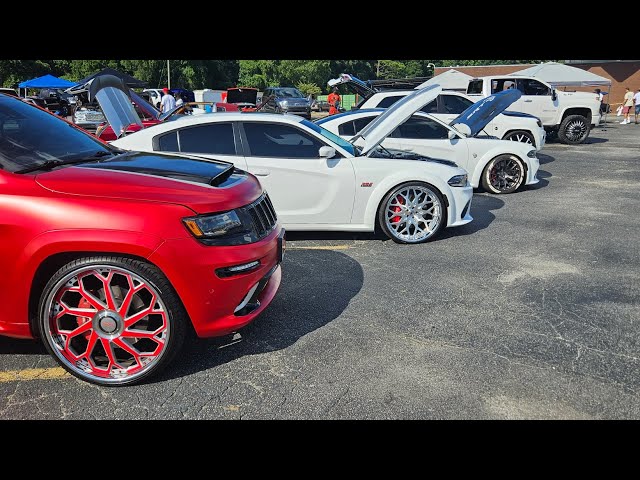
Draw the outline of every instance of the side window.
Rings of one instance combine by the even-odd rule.
[[[177,139],[177,131],[174,131],[161,136],[157,137],[157,148],[156,143],[154,140],[154,150],[159,151],[177,152],[179,151]]]
[[[518,79],[518,87],[522,92],[523,95],[530,95],[543,96],[550,95],[551,93],[550,89],[539,81],[532,79]]]
[[[354,125],[355,131],[354,135],[360,131],[370,123],[375,117],[373,116],[369,116],[371,117],[365,117],[354,120]]]
[[[516,81],[512,78],[504,78],[500,79],[496,79],[492,80],[492,86],[491,93],[493,94],[501,91],[506,90],[513,88],[516,88]]]
[[[235,142],[233,132],[233,128],[231,123],[213,123],[193,127],[185,128],[179,131],[179,144],[181,152],[194,153],[231,155],[236,155]]]
[[[343,123],[338,126],[338,133],[339,135],[350,136],[354,136],[356,132],[353,121],[348,121]]]
[[[402,96],[390,96],[381,100],[376,106],[378,108],[388,108],[402,98],[404,97]]]
[[[435,99],[423,107],[420,111],[427,113],[438,113],[437,99]]]
[[[244,130],[247,138],[250,154],[254,156],[296,158],[319,158],[319,148],[326,145],[315,137],[293,126],[284,124],[261,122],[244,122]]]
[[[396,138],[419,139],[444,139],[448,138],[448,131],[444,126],[430,119],[414,116],[401,125],[394,131],[393,136]]]
[[[443,102],[444,109],[444,113],[451,114],[460,114],[473,104],[473,102],[463,97],[455,95],[442,95],[441,98]]]

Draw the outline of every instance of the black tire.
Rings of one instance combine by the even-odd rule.
[[[119,256],[91,256],[74,260],[60,268],[47,283],[40,295],[37,324],[40,337],[47,350],[63,368],[73,375],[85,381],[103,386],[124,386],[142,382],[159,373],[172,361],[182,346],[189,318],[178,296],[161,270],[148,262]]]
[[[558,136],[561,142],[572,145],[584,143],[588,137],[591,129],[590,121],[585,117],[581,115],[569,115],[563,119],[558,130]]]
[[[506,140],[517,141],[523,143],[531,145],[536,148],[534,136],[529,131],[521,130],[517,130],[508,133],[502,138]]]
[[[494,158],[488,163],[483,171],[481,179],[484,190],[491,193],[498,194],[505,194],[515,192],[523,184],[526,172],[523,163],[518,157],[508,154],[502,154]]]
[[[379,206],[377,216],[378,224],[384,234],[396,243],[409,244],[419,244],[435,238],[447,222],[447,209],[442,196],[438,189],[428,183],[417,181],[403,183],[395,187],[384,197]],[[402,193],[408,193],[409,202],[413,200],[419,203],[424,203],[432,206],[425,209],[421,207],[410,212],[406,210],[400,211],[406,203],[406,199],[395,206],[390,205],[399,198],[403,198]],[[409,222],[404,222],[400,220],[405,214]],[[422,226],[426,227],[427,232],[422,234]],[[427,212],[430,218],[426,218],[422,212]],[[397,212],[392,212],[390,208],[398,208]],[[394,228],[393,223],[397,224],[398,228]],[[402,234],[403,228],[408,233]],[[416,219],[416,214],[421,217]],[[427,222],[432,222],[431,226]],[[413,198],[411,192],[413,190]]]

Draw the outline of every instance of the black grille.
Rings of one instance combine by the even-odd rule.
[[[257,201],[243,208],[250,215],[255,233],[259,239],[263,238],[269,234],[277,224],[277,216],[272,204],[267,194],[265,192]]]

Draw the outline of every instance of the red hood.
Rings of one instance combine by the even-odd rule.
[[[253,176],[241,171],[237,171],[227,178],[228,172],[224,173],[230,164],[205,161],[200,159],[183,156],[134,153],[127,155],[121,155],[105,161],[89,163],[78,166],[71,166],[40,174],[36,178],[36,182],[46,189],[63,194],[94,197],[177,204],[187,207],[198,213],[209,213],[229,210],[249,204],[259,197],[262,192],[260,184]]]

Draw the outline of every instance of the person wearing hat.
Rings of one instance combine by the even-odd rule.
[[[341,99],[338,88],[334,86],[332,93],[328,94],[327,100],[330,106],[329,115],[331,115],[339,113],[340,103]]]
[[[163,90],[163,95],[161,101],[161,113],[165,113],[171,110],[176,107],[176,102],[174,97],[169,92],[169,90],[166,86]]]

